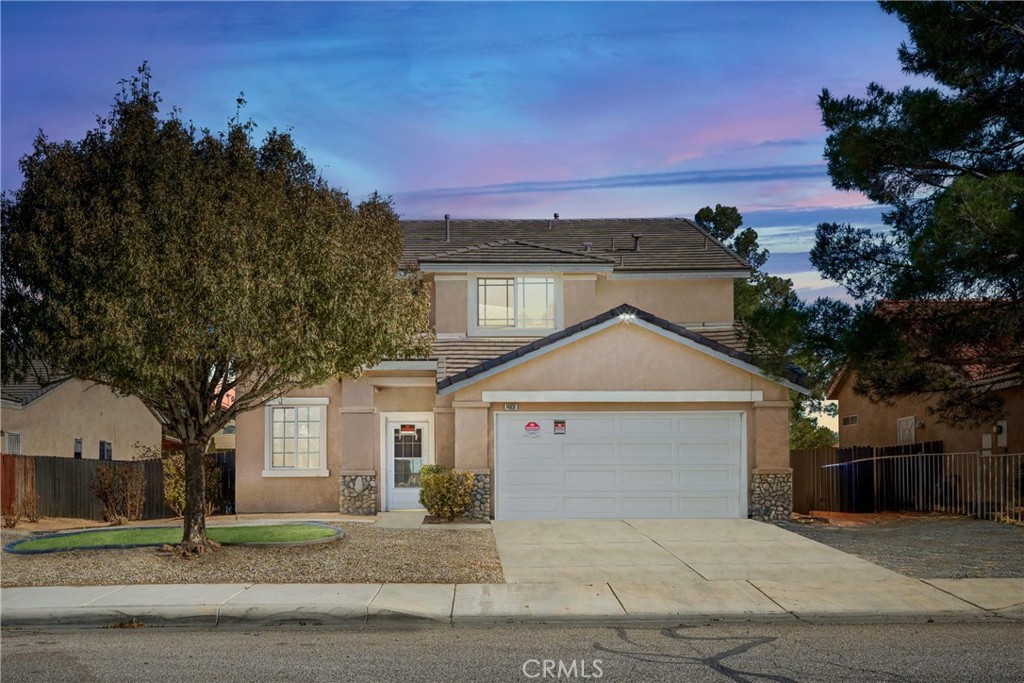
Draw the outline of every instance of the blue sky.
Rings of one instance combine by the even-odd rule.
[[[822,160],[824,137],[815,98],[824,86],[836,94],[861,94],[871,80],[894,88],[911,81],[900,71],[895,49],[907,37],[903,25],[872,3],[20,3],[0,3],[0,98],[0,183],[9,190],[21,183],[17,163],[39,128],[55,139],[79,138],[110,105],[118,83],[146,59],[166,103],[200,125],[219,129],[234,113],[237,94],[245,92],[247,114],[263,129],[289,129],[332,183],[359,198],[375,190],[394,197],[396,208],[404,217],[548,217],[692,216],[702,205],[737,205],[773,253],[768,270],[793,277],[802,295],[810,298],[839,291],[812,273],[806,258],[817,221],[834,220],[877,226],[880,212],[859,195],[832,190]]]

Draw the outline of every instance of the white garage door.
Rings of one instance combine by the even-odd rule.
[[[495,438],[496,456],[496,519],[517,519],[667,517],[718,518],[746,517],[746,476],[743,413],[722,411],[675,413],[498,413]]]

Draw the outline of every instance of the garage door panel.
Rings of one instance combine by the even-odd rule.
[[[495,497],[498,519],[658,517],[745,517],[745,457],[742,413],[732,411],[720,413],[600,413],[498,414],[494,441],[496,450]],[[539,427],[537,436],[527,435],[525,425],[535,421]],[[555,419],[565,423],[565,434],[554,434]]]
[[[567,421],[565,436],[572,438],[611,437],[615,431],[615,424],[604,418],[598,418],[578,417],[574,416],[571,422]],[[541,426],[541,435],[553,435],[554,417],[536,420]]]
[[[517,489],[527,489],[540,487],[559,488],[563,487],[563,471],[559,469],[540,469],[520,470],[505,471],[502,476],[502,486]]]
[[[718,436],[731,436],[736,435],[738,426],[732,416],[723,416],[719,417],[684,417],[679,420],[679,433],[688,434]]]
[[[500,443],[499,447],[504,457],[513,463],[515,467],[526,466],[542,466],[547,463],[557,462],[561,458],[562,444],[550,444],[537,442],[529,443],[514,442],[512,443]]]
[[[615,445],[613,443],[590,442],[586,443],[568,444],[562,446],[561,454],[562,460],[566,463],[614,464],[618,462]]]
[[[623,472],[622,486],[623,490],[643,490],[674,489],[678,484],[675,469],[646,469],[626,468]]]
[[[676,472],[679,487],[694,490],[735,490],[738,484],[739,478],[738,468],[728,467],[700,468],[694,467],[687,467]]]
[[[562,517],[561,498],[548,496],[531,496],[526,495],[508,499],[501,505],[508,519],[537,519]]]
[[[614,491],[619,487],[619,472],[615,469],[594,470],[568,469],[565,472],[565,487],[567,491],[591,491],[595,490]]]
[[[564,512],[566,517],[593,518],[617,518],[623,515],[619,512],[618,497],[615,493],[602,496],[586,496],[568,495],[564,497]]]
[[[652,443],[623,442],[621,446],[621,461],[628,464],[632,462],[655,463],[671,463],[676,457],[672,442]]]
[[[648,436],[659,436],[675,434],[678,430],[677,426],[678,422],[673,416],[656,418],[644,417],[622,417],[618,432],[618,434],[625,436],[639,435]]]
[[[678,443],[677,461],[687,463],[734,463],[737,459],[737,452],[731,443],[705,443]]]
[[[674,496],[659,496],[655,495],[637,496],[627,496],[622,496],[622,516],[627,517],[674,517],[676,510]]]
[[[678,497],[678,511],[681,516],[710,518],[719,517],[738,517],[738,506],[735,497],[726,495],[689,495]]]

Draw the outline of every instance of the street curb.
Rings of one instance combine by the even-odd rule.
[[[365,610],[341,609],[324,609],[320,606],[298,606],[287,608],[272,606],[249,606],[232,609],[208,605],[200,606],[93,608],[4,609],[2,624],[3,629],[153,627],[279,627],[394,628],[425,627],[483,628],[522,625],[565,627],[619,627],[652,628],[682,625],[715,624],[865,624],[1001,622],[1021,623],[1021,619],[986,611],[947,613],[894,613],[890,614],[838,613],[807,614],[749,613],[662,614],[609,616],[541,615],[487,615],[440,618],[394,612],[367,614]]]

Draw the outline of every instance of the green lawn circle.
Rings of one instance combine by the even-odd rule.
[[[16,554],[35,554],[79,550],[116,549],[173,545],[181,542],[182,527],[121,527],[50,534],[17,540],[6,545],[4,551]],[[296,545],[327,542],[340,538],[344,533],[341,529],[320,523],[304,522],[297,523],[266,525],[212,526],[207,529],[208,538],[224,545]]]

